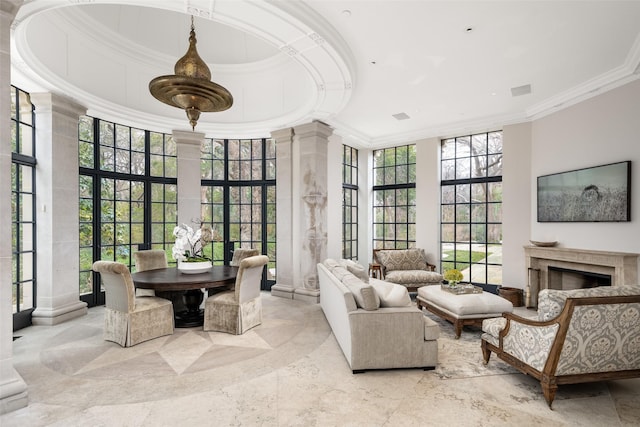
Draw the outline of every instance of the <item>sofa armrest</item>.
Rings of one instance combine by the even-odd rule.
[[[359,309],[349,314],[352,349],[352,369],[371,368],[383,368],[403,366],[407,367],[406,361],[421,360],[424,351],[425,331],[424,315],[417,308],[413,307],[384,307],[374,311],[367,311]]]

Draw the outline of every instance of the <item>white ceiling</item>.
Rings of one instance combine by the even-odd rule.
[[[213,81],[227,87],[234,97],[234,107],[222,113],[203,113],[196,129],[210,137],[262,137],[274,130],[314,120],[327,122],[349,143],[359,147],[380,147],[425,138],[488,130],[540,117],[640,77],[640,1],[407,1],[397,0],[313,1],[171,0],[151,2],[140,0],[76,3],[63,0],[26,2],[13,25],[12,82],[26,91],[49,90],[64,94],[87,107],[90,115],[163,132],[189,128],[184,112],[160,103],[149,94],[148,82],[158,75],[173,74],[174,63],[186,52],[191,15],[195,15],[198,52],[211,68]],[[513,97],[511,88],[530,85],[531,93]],[[404,121],[393,117],[401,112],[410,117]]]

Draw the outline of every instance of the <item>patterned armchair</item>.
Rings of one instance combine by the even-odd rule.
[[[506,312],[501,318],[486,319],[483,323],[483,332],[481,344],[484,362],[488,363],[492,351],[505,362],[540,381],[544,396],[550,408],[559,385],[606,380],[640,377],[640,286],[617,286],[565,291],[545,289],[539,293],[538,319],[527,319]]]
[[[373,249],[373,262],[379,264],[382,268],[382,279],[389,282],[405,286],[409,292],[416,292],[418,287],[427,285],[442,284],[443,276],[435,271],[436,266],[428,262],[424,249],[414,248],[408,249]]]

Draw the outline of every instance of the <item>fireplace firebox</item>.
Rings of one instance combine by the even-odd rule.
[[[638,260],[639,254],[619,252],[600,251],[553,247],[525,246],[526,266],[528,270],[528,281],[525,294],[526,307],[537,308],[537,297],[540,290],[545,289],[572,289],[597,286],[618,286],[626,284],[634,284],[638,282]]]

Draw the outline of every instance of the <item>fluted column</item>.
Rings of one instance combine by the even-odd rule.
[[[87,112],[85,108],[65,97],[48,93],[31,93],[31,100],[35,107],[37,152],[38,167],[36,172],[37,210],[36,216],[38,240],[37,279],[37,305],[32,315],[33,325],[52,325],[87,314],[87,304],[79,300],[79,244],[78,127],[79,117]]]
[[[184,223],[193,227],[192,221],[201,217],[201,167],[200,163],[201,157],[201,147],[204,140],[204,134],[189,131],[173,130],[173,138],[177,146],[177,168],[178,208],[178,224]]]
[[[11,196],[11,128],[10,122],[11,112],[10,87],[11,81],[10,69],[10,34],[11,24],[22,2],[14,1],[0,0],[0,414],[12,411],[27,406],[28,402],[27,385],[14,368],[12,347],[13,336],[12,281]]]

